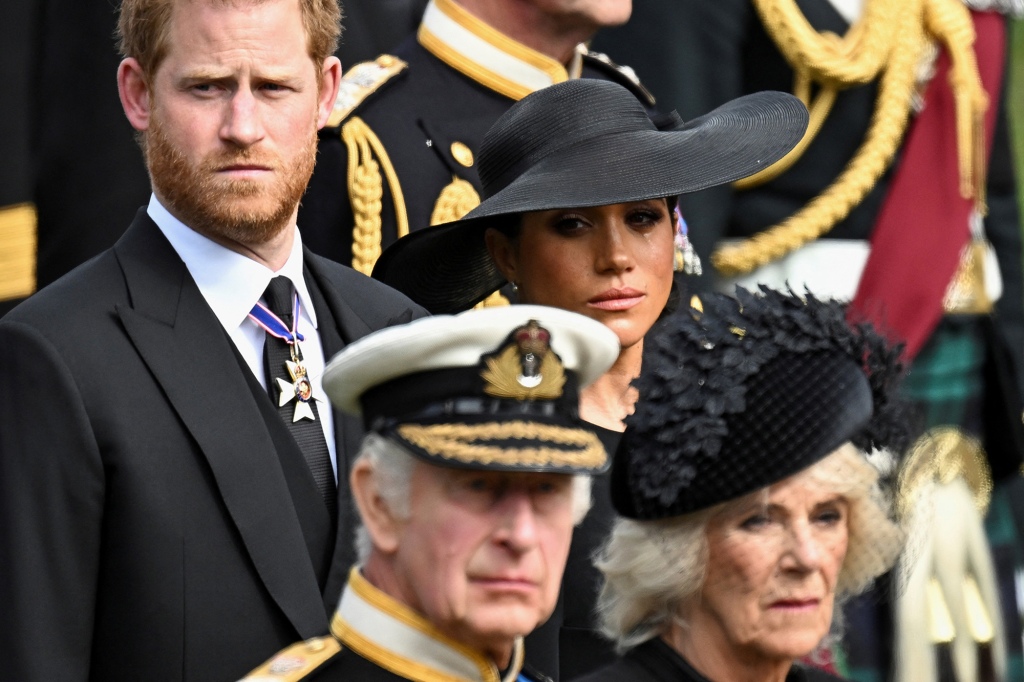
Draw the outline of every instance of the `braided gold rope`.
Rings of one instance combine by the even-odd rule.
[[[884,67],[896,41],[901,11],[918,5],[920,0],[868,0],[861,19],[842,39],[831,32],[820,33],[811,26],[797,6],[795,0],[752,0],[764,25],[783,55],[796,71],[805,72],[817,83],[833,86],[840,89],[873,81]]]
[[[984,114],[988,106],[988,98],[981,83],[973,47],[976,38],[969,11],[960,0],[927,0],[925,15],[925,25],[928,32],[943,42],[949,54],[951,63],[949,79],[955,98],[960,187],[961,195],[965,198],[974,198],[980,208],[984,206],[985,168]]]
[[[35,205],[28,203],[0,207],[0,301],[27,296],[33,293],[36,287],[37,216]]]
[[[380,254],[382,241],[381,200],[383,187],[382,172],[388,183],[392,196],[395,214],[397,238],[401,238],[409,232],[407,213],[403,193],[396,172],[382,143],[369,126],[360,117],[353,117],[341,128],[341,136],[348,149],[348,183],[349,195],[354,217],[353,236],[353,268],[368,275]]]
[[[522,421],[474,424],[404,424],[396,428],[400,437],[432,455],[472,465],[500,465],[525,467],[548,466],[565,466],[581,468],[598,468],[607,461],[607,455],[600,441],[595,434],[587,430]],[[512,440],[535,441],[537,445],[529,448],[524,443],[510,447],[500,443]]]
[[[431,226],[461,219],[480,203],[480,198],[472,184],[465,180],[453,175],[452,182],[444,188],[435,203],[430,220]],[[509,306],[509,300],[499,291],[495,291],[474,307],[478,308],[499,307]]]
[[[804,136],[796,146],[780,160],[753,175],[734,182],[733,187],[738,190],[746,190],[771,181],[788,171],[799,159],[818,134],[833,106],[838,92],[836,88],[824,86],[808,107],[810,112],[809,124]],[[800,90],[799,83],[795,89]]]
[[[860,84],[876,65],[881,68],[879,96],[865,140],[837,180],[794,215],[747,240],[715,250],[710,259],[722,275],[733,276],[747,273],[787,254],[826,233],[860,203],[888,167],[903,137],[910,111],[919,63],[932,36],[947,45],[953,66],[950,77],[957,103],[957,124],[961,193],[983,203],[984,170],[983,115],[987,104],[971,46],[975,37],[970,16],[959,0],[868,0],[863,20],[842,39],[814,32],[792,0],[754,0],[767,30],[797,72],[796,90],[806,102],[809,96],[808,78],[822,87],[819,100],[831,90]],[[813,104],[811,127],[795,151],[742,185],[747,188],[778,176],[798,159],[824,121],[817,118]],[[842,54],[848,55],[849,69],[840,67]],[[888,36],[891,45],[885,46],[883,36]],[[888,28],[873,25],[877,22],[888,24]]]
[[[378,165],[372,157],[368,140],[365,135],[365,125],[360,118],[354,117],[342,127],[341,136],[348,149],[348,192],[354,218],[353,237],[353,256],[352,267],[363,274],[370,275],[374,264],[381,254],[381,240],[383,180]]]
[[[925,45],[921,0],[905,0],[906,6],[899,19],[899,40],[892,51],[888,67],[882,75],[878,100],[865,141],[840,175],[832,184],[799,211],[779,224],[737,244],[720,247],[711,255],[712,263],[722,275],[735,276],[752,271],[787,254],[822,235],[843,218],[863,199],[889,165],[903,137],[910,109],[919,58]]]
[[[435,203],[430,219],[430,225],[434,225],[459,220],[480,203],[480,198],[472,184],[463,179],[453,176],[452,182],[444,188]]]

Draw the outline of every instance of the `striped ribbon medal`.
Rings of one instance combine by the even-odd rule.
[[[288,346],[291,359],[285,362],[286,371],[291,378],[291,383],[281,378],[274,379],[279,387],[279,407],[287,404],[292,400],[296,401],[292,422],[296,422],[303,418],[315,421],[316,417],[309,402],[313,399],[313,389],[303,362],[299,342],[304,340],[304,336],[297,331],[300,308],[298,294],[293,294],[293,304],[292,327],[290,328],[274,313],[263,304],[258,301],[247,316],[268,334],[285,342]]]

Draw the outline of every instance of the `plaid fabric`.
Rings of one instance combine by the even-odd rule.
[[[918,409],[922,429],[945,425],[953,425],[974,436],[980,436],[983,386],[982,380],[985,357],[985,341],[977,318],[965,317],[946,317],[913,363],[904,386],[905,393]],[[1008,681],[1024,682],[1024,656],[1021,645],[1021,618],[1017,611],[1015,574],[1018,567],[1024,566],[1024,550],[1021,546],[1018,522],[1024,515],[1014,515],[1013,499],[1024,496],[1024,481],[1018,476],[996,483],[986,521],[986,531],[996,568],[1007,645]],[[857,682],[884,682],[892,655],[892,620],[887,597],[888,591],[883,581],[880,586],[846,604],[843,610],[845,625],[842,645],[845,655],[837,657],[842,675]]]
[[[985,350],[980,328],[973,317],[950,318],[944,320],[914,361],[904,385],[905,393],[919,409],[925,429],[943,425],[953,425],[974,436],[980,436],[981,418],[982,376]]]

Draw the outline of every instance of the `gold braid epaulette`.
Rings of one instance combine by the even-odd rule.
[[[740,189],[747,189],[777,177],[794,164],[819,131],[839,90],[880,79],[879,95],[864,142],[835,181],[799,211],[777,225],[739,243],[720,247],[710,257],[718,272],[729,277],[744,274],[780,258],[825,234],[862,201],[891,163],[903,138],[917,85],[917,72],[932,38],[945,43],[953,65],[950,76],[957,103],[958,148],[962,193],[982,204],[984,180],[983,114],[987,104],[971,47],[975,36],[969,13],[959,0],[868,0],[862,19],[843,38],[813,30],[793,0],[752,0],[768,32],[795,71],[795,91],[810,107],[811,121],[804,139],[790,154],[763,171],[735,184]],[[810,95],[812,83],[821,90],[812,103]]]
[[[430,226],[459,220],[480,204],[480,197],[471,183],[463,179],[453,175],[452,182],[444,188],[435,203],[430,219]],[[477,305],[478,308],[509,306],[509,301],[499,290],[492,293]]]
[[[37,215],[35,205],[28,203],[0,207],[0,301],[28,296],[35,291],[36,283],[37,223]]]
[[[348,154],[348,192],[354,220],[353,231],[353,268],[367,275],[371,274],[374,264],[381,254],[382,234],[383,185],[382,170],[387,180],[393,199],[398,239],[408,233],[408,219],[402,190],[395,170],[386,151],[377,136],[360,117],[352,117],[341,127],[341,137],[346,145]]]
[[[430,219],[430,226],[459,220],[480,204],[480,197],[471,183],[454,175],[452,182],[444,188],[435,203]]]

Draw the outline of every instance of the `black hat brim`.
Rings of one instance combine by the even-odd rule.
[[[733,100],[706,115],[669,130],[639,130],[588,139],[539,161],[460,220],[413,232],[389,247],[377,262],[372,276],[399,290],[435,314],[459,312],[473,306],[503,284],[505,280],[489,258],[483,235],[496,217],[533,211],[616,204],[686,194],[741,179],[764,169],[787,154],[802,139],[808,120],[807,110],[798,99],[780,92],[759,92]]]

